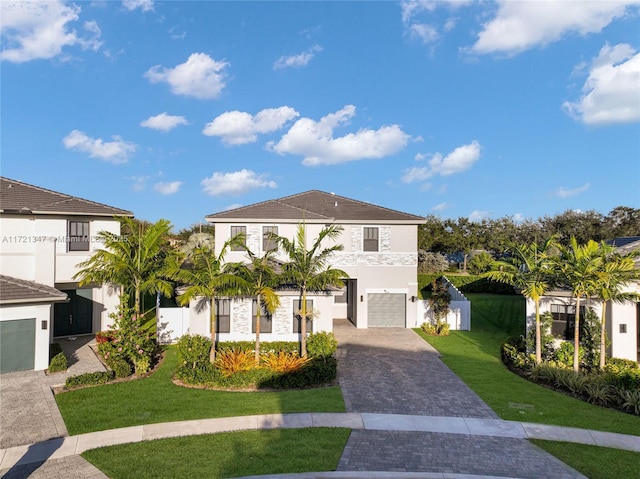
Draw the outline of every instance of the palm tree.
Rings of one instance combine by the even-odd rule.
[[[511,255],[507,259],[495,262],[492,270],[483,275],[493,280],[509,284],[519,290],[523,296],[534,301],[535,305],[535,358],[537,365],[542,362],[540,312],[540,298],[553,286],[554,276],[554,263],[551,254],[556,245],[555,237],[551,237],[541,247],[536,243],[519,245],[512,248]]]
[[[636,293],[622,291],[623,288],[633,281],[640,277],[639,272],[635,265],[635,260],[640,257],[640,250],[636,250],[623,254],[616,253],[614,247],[603,242],[600,245],[600,253],[602,257],[602,262],[600,270],[596,272],[597,276],[595,296],[600,299],[602,304],[601,319],[600,354],[600,369],[604,368],[605,364],[606,308],[607,301],[616,302],[636,301],[640,300],[640,296]]]
[[[221,251],[216,255],[215,251],[208,245],[197,247],[192,250],[187,263],[181,268],[174,268],[170,273],[172,278],[187,286],[177,299],[181,305],[188,305],[191,300],[198,300],[196,304],[196,310],[201,311],[208,305],[210,314],[210,330],[212,345],[210,356],[211,363],[215,361],[216,334],[215,313],[215,301],[218,296],[238,295],[247,288],[247,283],[232,270],[237,266],[232,263],[225,263],[224,259],[229,249],[238,239],[234,237],[223,244]]]
[[[600,250],[600,244],[590,239],[585,245],[579,245],[575,237],[571,237],[569,246],[560,247],[559,267],[561,279],[570,290],[576,301],[575,308],[574,337],[574,354],[573,369],[575,373],[579,373],[580,319],[580,303],[582,298],[586,299],[593,296],[597,292],[598,273],[602,268],[604,262]]]
[[[262,306],[268,314],[273,314],[280,304],[280,298],[276,291],[279,282],[279,278],[276,269],[276,263],[273,250],[265,252],[262,257],[255,255],[252,251],[247,248],[246,250],[249,258],[249,264],[239,264],[236,268],[236,274],[244,280],[247,284],[247,289],[246,293],[255,298],[257,304],[255,320],[255,363],[258,364],[260,359],[260,337],[261,327],[260,325]]]
[[[288,261],[283,266],[282,281],[294,285],[300,290],[301,306],[300,316],[301,356],[307,357],[306,342],[306,321],[308,317],[306,298],[308,291],[326,291],[330,286],[342,287],[344,278],[348,278],[348,274],[339,269],[332,268],[330,262],[335,252],[341,251],[344,245],[336,244],[329,247],[323,247],[323,240],[336,240],[344,229],[338,225],[331,225],[323,227],[309,249],[307,249],[306,224],[302,223],[298,225],[296,234],[293,240],[273,234],[272,238],[288,257]]]
[[[168,220],[162,219],[155,223],[140,222],[128,217],[118,217],[121,224],[121,234],[102,231],[96,235],[105,248],[96,251],[90,259],[79,264],[80,270],[74,275],[74,279],[79,279],[80,286],[95,283],[102,285],[107,284],[120,289],[120,293],[130,293],[134,299],[134,311],[137,316],[140,312],[141,295],[147,293],[160,293],[166,296],[171,296],[174,284],[168,279],[167,271],[179,263],[179,253],[169,244],[169,234],[172,226]]]

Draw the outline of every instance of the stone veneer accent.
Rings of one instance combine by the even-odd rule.
[[[416,266],[418,262],[417,253],[387,253],[385,254],[368,252],[364,253],[346,253],[340,252],[335,254],[336,260],[332,265],[338,268],[342,266],[355,266],[359,263],[363,263],[369,266]]]
[[[239,300],[231,300],[231,332],[236,333],[251,334],[251,300],[243,299]]]
[[[246,242],[247,246],[252,252],[257,253],[262,250],[261,246],[262,238],[262,229],[261,225],[251,224],[247,226],[247,235]]]

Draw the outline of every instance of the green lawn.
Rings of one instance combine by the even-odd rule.
[[[572,443],[538,440],[532,440],[533,443],[552,454],[564,462],[570,465],[591,479],[611,479],[636,478],[640,476],[640,454],[633,452]]]
[[[277,413],[310,412],[344,412],[345,408],[340,388],[334,387],[276,392],[231,392],[184,388],[172,384],[171,378],[177,362],[175,348],[169,348],[165,360],[156,372],[148,378],[76,390],[56,395],[56,400],[70,434],[74,435],[89,432],[151,423],[208,418]]]
[[[315,471],[335,471],[351,430],[340,428],[309,428],[237,432],[175,438],[106,447],[85,452],[81,455],[113,479],[173,477],[178,478],[193,478],[200,477],[221,478],[268,474],[297,473]]]

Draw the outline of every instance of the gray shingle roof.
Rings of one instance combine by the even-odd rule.
[[[105,216],[133,216],[132,212],[46,189],[6,178],[0,176],[0,212],[7,214],[53,214],[76,215]]]
[[[413,224],[420,224],[425,222],[425,218],[329,193],[316,190],[312,190],[291,196],[267,201],[218,213],[211,214],[206,217],[210,222],[225,221],[250,221],[281,220],[319,222],[383,222]]]
[[[0,275],[0,304],[11,304],[64,301],[68,298],[66,294],[52,287],[38,283],[19,279],[3,275]]]

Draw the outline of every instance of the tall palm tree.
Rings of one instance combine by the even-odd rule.
[[[569,246],[561,246],[559,261],[560,279],[571,291],[575,301],[574,344],[574,352],[573,369],[575,373],[579,372],[579,357],[580,305],[581,299],[586,299],[593,296],[597,292],[598,273],[601,269],[604,261],[600,251],[600,244],[590,239],[586,244],[579,245],[575,237],[571,237]]]
[[[288,260],[283,266],[282,278],[284,282],[294,285],[300,290],[301,306],[300,316],[301,356],[307,357],[306,342],[306,321],[308,316],[306,300],[307,292],[312,291],[326,291],[330,286],[342,287],[343,279],[348,277],[347,273],[339,269],[332,268],[330,262],[334,254],[344,248],[342,244],[334,244],[328,247],[324,247],[323,242],[328,241],[336,241],[344,229],[338,225],[331,225],[323,227],[309,249],[307,249],[307,229],[306,224],[302,223],[298,225],[295,237],[291,239],[273,234],[272,238],[283,252],[287,255]]]
[[[210,330],[212,345],[210,356],[211,363],[215,362],[216,330],[215,301],[217,297],[238,295],[247,289],[247,283],[233,271],[236,265],[232,263],[225,263],[224,259],[229,249],[238,239],[234,237],[223,244],[221,251],[216,255],[215,251],[207,245],[197,247],[192,250],[187,264],[180,268],[174,268],[170,273],[172,278],[187,286],[177,299],[181,305],[188,305],[191,300],[197,300],[196,309],[201,312],[208,304],[210,315]]]
[[[110,285],[120,289],[121,297],[123,292],[131,294],[134,299],[134,311],[137,316],[140,312],[141,295],[147,293],[160,293],[166,296],[171,296],[174,284],[168,279],[167,271],[178,264],[180,254],[169,244],[169,234],[172,226],[168,220],[162,219],[153,224],[137,221],[128,217],[118,217],[121,224],[121,235],[102,230],[97,236],[105,247],[94,253],[90,259],[79,264],[80,270],[74,275],[74,279],[78,279],[81,286],[93,283]]]
[[[507,259],[495,262],[492,270],[483,275],[495,281],[510,284],[520,291],[523,296],[534,301],[535,307],[535,363],[540,364],[542,359],[541,348],[540,299],[553,286],[555,270],[552,254],[556,246],[555,237],[551,237],[541,247],[537,243],[517,245],[511,249],[511,254]]]
[[[640,296],[636,293],[622,291],[629,283],[640,278],[640,273],[635,264],[636,259],[640,257],[640,250],[635,250],[622,254],[617,253],[614,247],[603,242],[600,245],[600,252],[602,259],[600,270],[596,272],[597,277],[595,294],[600,300],[602,304],[601,319],[600,354],[600,369],[604,368],[606,350],[605,346],[606,326],[606,306],[608,301],[615,302],[640,301]]]
[[[237,275],[246,282],[246,293],[255,298],[257,305],[255,319],[255,363],[258,364],[260,359],[260,346],[261,318],[262,306],[268,314],[273,314],[280,304],[280,298],[276,291],[276,289],[279,284],[279,276],[276,270],[276,263],[273,250],[265,252],[261,257],[254,254],[248,247],[246,250],[249,258],[249,264],[238,264],[235,269]]]

